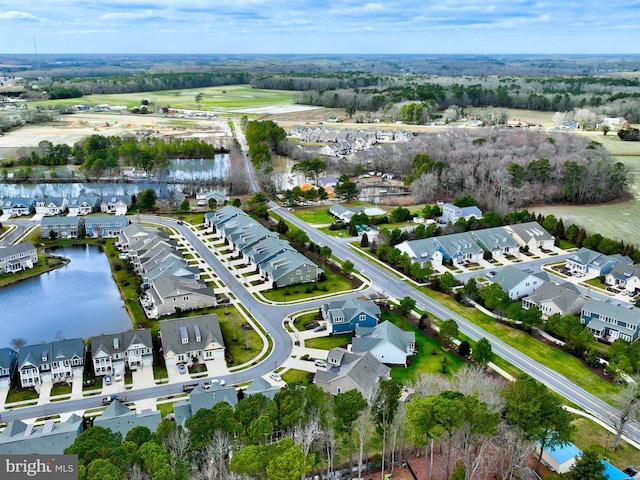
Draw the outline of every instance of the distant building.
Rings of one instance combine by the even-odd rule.
[[[477,206],[459,207],[450,203],[445,203],[442,208],[443,213],[440,220],[443,223],[451,222],[452,224],[456,223],[459,219],[463,219],[467,221],[473,218],[479,219],[482,218],[483,213]]]
[[[101,415],[95,418],[93,425],[109,429],[115,433],[120,433],[124,439],[129,431],[138,426],[143,426],[148,428],[152,433],[156,431],[158,426],[161,421],[161,415],[160,411],[144,410],[137,414],[135,410],[131,410],[119,401],[114,399]]]
[[[63,454],[65,449],[72,445],[82,430],[82,418],[73,413],[65,422],[56,422],[47,419],[42,427],[25,423],[19,420],[12,420],[0,434],[0,454],[28,455],[33,454],[46,454],[50,455]]]

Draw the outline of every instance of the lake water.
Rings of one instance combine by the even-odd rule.
[[[151,188],[155,190],[159,198],[167,198],[175,191],[184,191],[189,182],[227,183],[229,176],[230,159],[229,154],[216,154],[213,159],[193,159],[171,160],[167,174],[163,177],[175,183],[153,183],[142,180],[129,183],[99,182],[83,183],[60,183],[0,184],[0,198],[23,197],[31,198],[47,196],[55,196],[68,197],[89,194],[96,194],[102,196],[132,194]],[[189,186],[189,191],[193,190],[193,186]],[[202,189],[211,189],[206,187]]]
[[[59,338],[86,338],[104,333],[114,333],[127,330],[133,326],[118,289],[113,280],[106,255],[95,246],[61,247],[52,253],[66,257],[72,260],[66,266],[31,279],[0,289],[0,347],[9,346],[12,338],[25,338],[28,344],[34,344]]]

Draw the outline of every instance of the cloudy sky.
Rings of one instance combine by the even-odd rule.
[[[348,0],[11,0],[0,0],[0,53],[34,53],[34,39],[39,53],[362,53],[639,53],[640,0],[618,0],[614,2],[586,0]]]

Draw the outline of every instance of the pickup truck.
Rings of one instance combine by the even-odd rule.
[[[123,396],[112,394],[102,399],[102,404],[104,405],[108,405],[114,401],[115,400],[117,400],[124,403],[125,399]]]

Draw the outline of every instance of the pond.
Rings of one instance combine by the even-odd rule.
[[[9,346],[13,338],[23,338],[30,344],[52,341],[61,338],[87,338],[92,336],[128,330],[133,326],[118,289],[112,277],[106,255],[95,246],[84,246],[58,248],[51,253],[71,259],[69,264],[61,268],[27,280],[0,289],[0,306],[2,304],[0,348]]]

